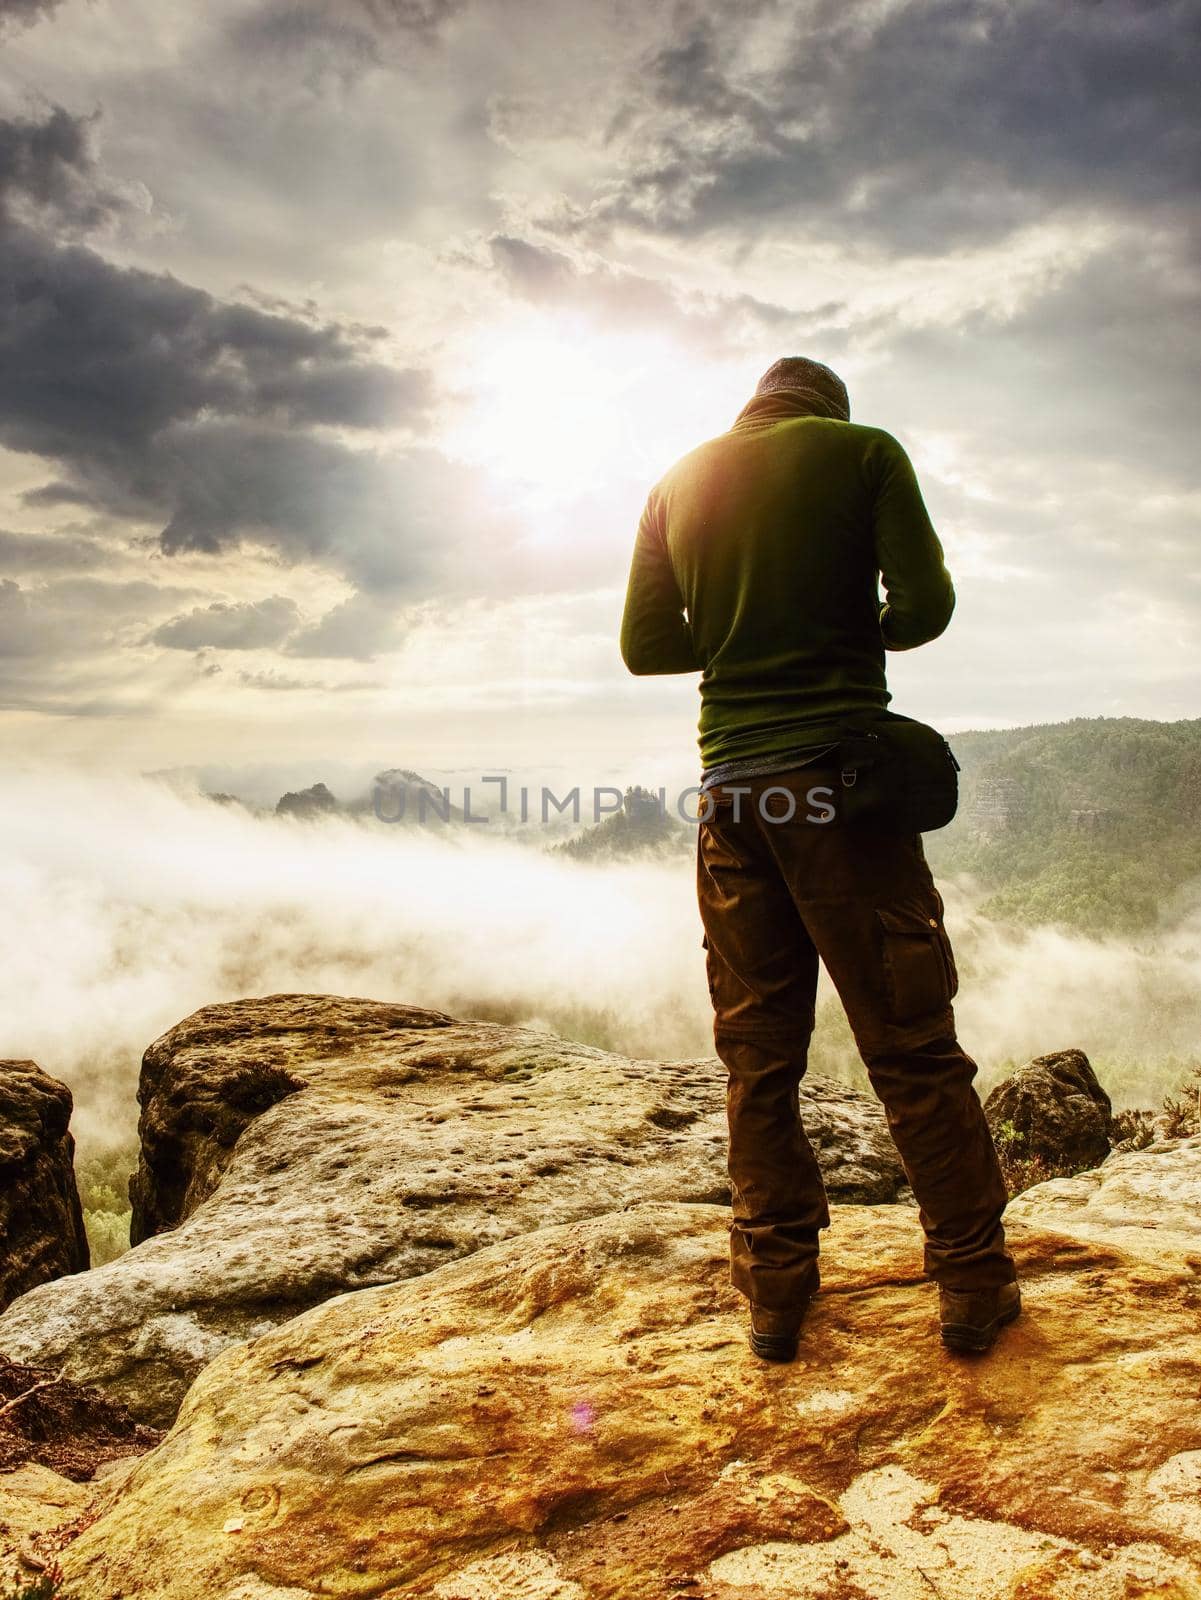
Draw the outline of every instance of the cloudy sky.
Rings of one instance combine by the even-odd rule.
[[[478,768],[535,764],[664,775],[692,762],[696,682],[628,680],[614,644],[634,524],[648,487],[684,449],[729,425],[765,365],[786,352],[818,356],[846,376],[854,417],[894,431],[913,455],[960,594],[951,632],[893,667],[897,706],[959,729],[1094,715],[1197,716],[1201,625],[1197,420],[1198,0],[754,0],[651,5],[618,0],[0,0],[0,754],[36,752],[129,766],[276,760]]]

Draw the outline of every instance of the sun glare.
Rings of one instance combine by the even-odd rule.
[[[503,329],[474,349],[463,367],[467,407],[445,435],[444,447],[455,456],[478,463],[517,488],[527,503],[548,505],[574,499],[619,478],[661,471],[682,448],[677,417],[665,415],[664,396],[669,372],[674,389],[682,366],[696,365],[661,337],[603,333],[592,324],[539,321]]]

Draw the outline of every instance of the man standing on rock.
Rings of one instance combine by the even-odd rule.
[[[798,1095],[812,1032],[819,956],[836,986],[920,1208],[927,1273],[939,1283],[941,1336],[951,1348],[984,1351],[1019,1310],[1019,1289],[1001,1223],[1007,1192],[973,1080],[977,1067],[956,1040],[952,1002],[958,983],[942,910],[918,834],[842,818],[838,741],[849,719],[881,712],[888,702],[883,652],[917,647],[944,632],[955,594],[910,461],[896,439],[881,429],[850,423],[847,388],[829,367],[790,356],[771,365],[730,429],[684,456],[650,492],[637,532],[621,634],[623,660],[635,675],[701,671],[698,887],[717,1050],[728,1072],[731,1282],[750,1300],[752,1350],[767,1360],[792,1360],[805,1310],[819,1286],[819,1231],[830,1223],[823,1181],[799,1114]]]

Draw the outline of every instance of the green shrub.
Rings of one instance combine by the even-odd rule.
[[[1054,1178],[1074,1175],[1080,1168],[1055,1167],[1041,1157],[1026,1152],[1026,1135],[1018,1131],[1012,1122],[1007,1120],[999,1124],[993,1131],[993,1138],[1002,1172],[1010,1198],[1036,1185]]]
[[[1177,1094],[1170,1094],[1163,1100],[1163,1111],[1167,1121],[1166,1131],[1169,1137],[1183,1138],[1201,1134],[1201,1061],[1194,1061]]]
[[[91,1267],[99,1267],[117,1258],[129,1249],[130,1239],[131,1211],[127,1208],[123,1213],[106,1210],[84,1210],[84,1224],[89,1246]]]
[[[89,1151],[76,1159],[76,1178],[88,1241],[92,1266],[101,1266],[128,1250],[131,1210],[128,1189],[129,1178],[137,1163],[137,1146],[125,1146],[99,1151]]]

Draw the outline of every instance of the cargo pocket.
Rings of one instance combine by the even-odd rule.
[[[882,930],[884,980],[889,1016],[896,1023],[912,1021],[942,1010],[949,1004],[958,984],[948,942],[940,918],[930,917],[916,911],[878,908],[877,914]]]
[[[952,999],[957,994],[959,985],[958,974],[951,943],[944,926],[944,904],[940,893],[934,889],[938,910],[938,936],[946,968],[948,988],[948,999]]]

